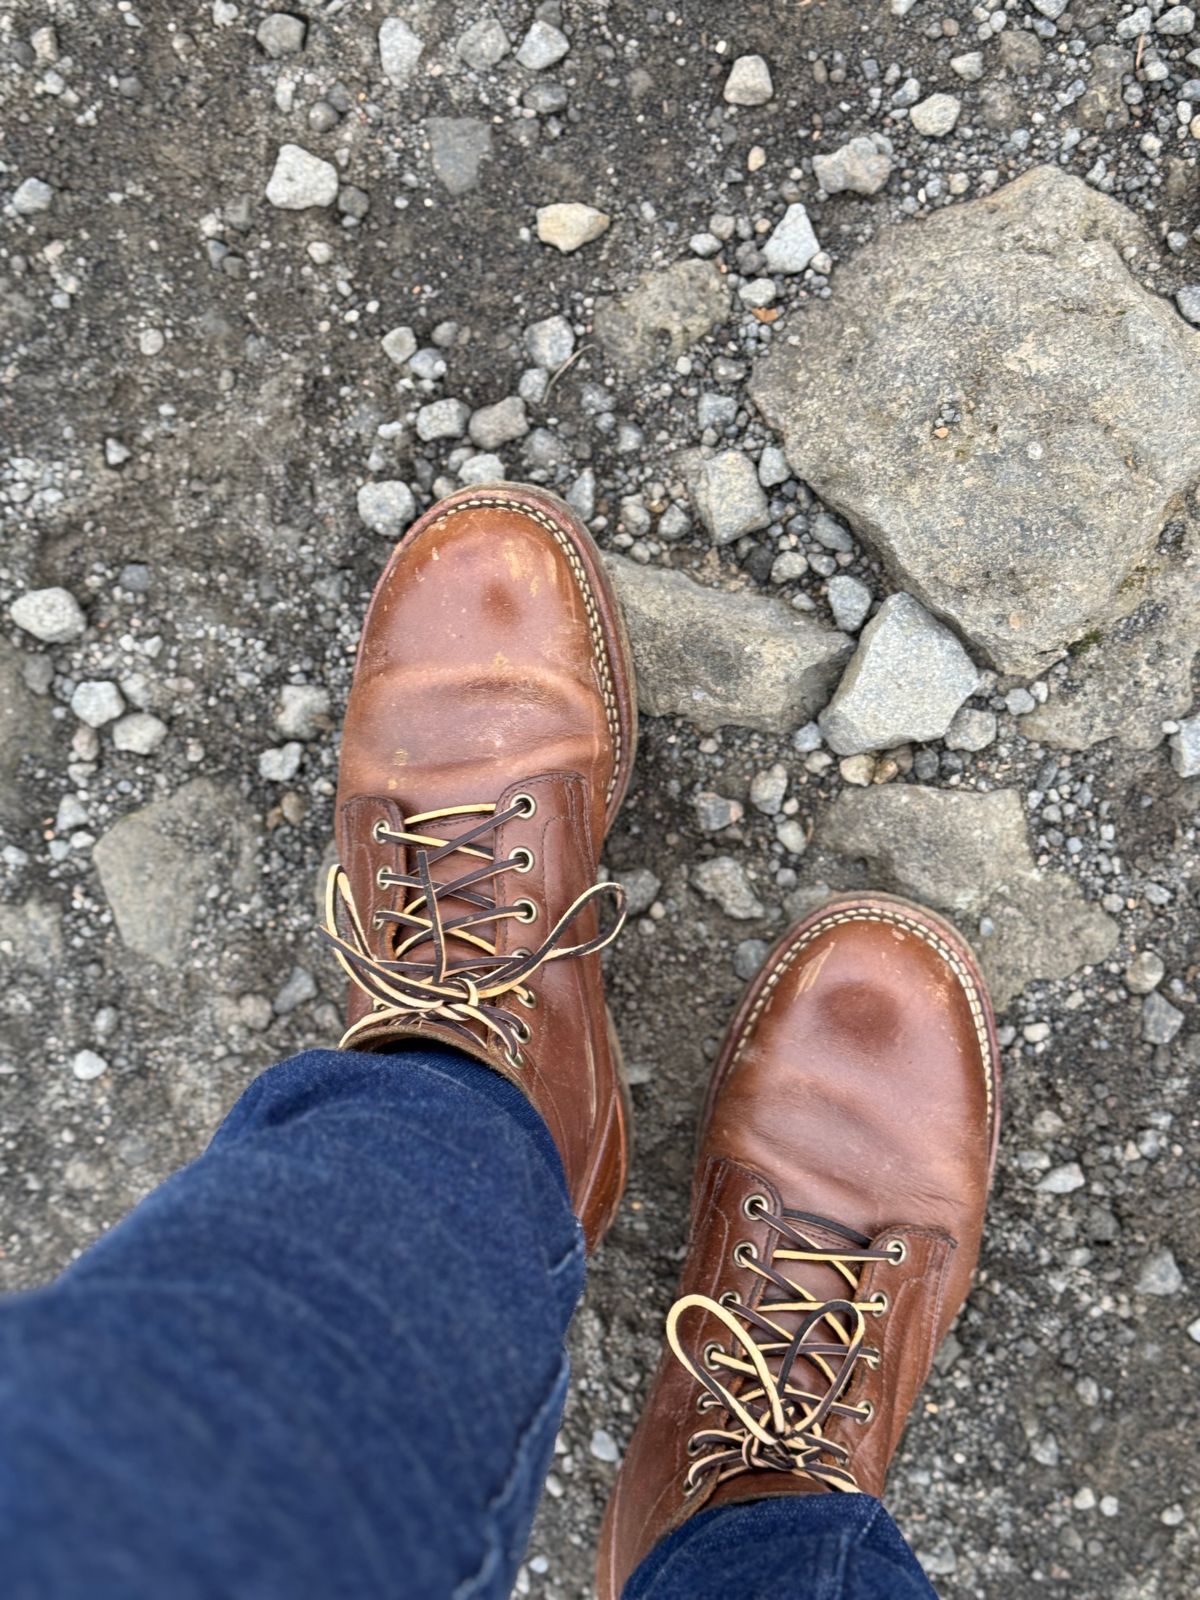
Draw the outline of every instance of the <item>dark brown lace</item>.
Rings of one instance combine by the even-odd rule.
[[[372,999],[374,1011],[347,1031],[342,1045],[351,1044],[359,1031],[390,1021],[435,1020],[468,1039],[480,1028],[501,1041],[511,1065],[521,1065],[521,1047],[530,1037],[528,1025],[506,1008],[512,1000],[532,1009],[537,999],[526,981],[547,962],[597,952],[617,937],[624,920],[624,890],[614,882],[597,883],[575,899],[537,946],[502,955],[486,930],[507,919],[534,924],[541,909],[527,897],[502,905],[495,896],[501,874],[528,872],[535,862],[532,852],[522,846],[500,860],[484,841],[504,823],[532,815],[537,801],[521,793],[503,810],[486,803],[449,807],[408,816],[397,829],[381,816],[372,829],[376,842],[402,845],[408,850],[409,872],[378,871],[377,884],[397,891],[397,907],[374,914],[376,928],[388,922],[394,928],[389,957],[374,954],[343,869],[336,864],[328,875],[324,935],[351,981]],[[618,916],[613,928],[577,945],[563,946],[559,941],[588,905],[607,894],[616,901]],[[449,840],[428,831],[428,826],[446,818],[481,818]],[[437,880],[432,873],[439,864],[457,854],[467,863],[461,875]],[[454,900],[466,905],[469,910],[447,919],[442,903]]]
[[[827,1437],[825,1428],[832,1419],[850,1417],[866,1423],[873,1413],[870,1403],[852,1404],[845,1398],[860,1363],[876,1367],[879,1355],[865,1344],[866,1315],[880,1316],[889,1308],[886,1294],[859,1299],[859,1282],[866,1263],[904,1261],[908,1249],[902,1239],[891,1239],[884,1248],[872,1248],[870,1239],[827,1219],[795,1211],[772,1212],[763,1196],[751,1195],[745,1203],[747,1215],[766,1222],[777,1236],[768,1260],[760,1260],[752,1243],[737,1244],[733,1260],[767,1281],[761,1299],[752,1307],[728,1292],[716,1300],[700,1295],[683,1296],[669,1311],[666,1336],[675,1355],[708,1391],[698,1403],[701,1410],[721,1410],[727,1425],[701,1429],[689,1439],[689,1453],[695,1456],[685,1478],[685,1492],[694,1494],[713,1473],[717,1482],[749,1470],[767,1470],[809,1477],[833,1489],[858,1493],[847,1450]],[[845,1298],[816,1299],[777,1264],[799,1262],[832,1267],[847,1284]],[[719,1320],[731,1333],[729,1350],[716,1340],[706,1343],[698,1359],[682,1342],[678,1324],[691,1310]],[[815,1244],[799,1224],[826,1231],[847,1242],[844,1249]],[[814,1375],[822,1387],[810,1388]]]

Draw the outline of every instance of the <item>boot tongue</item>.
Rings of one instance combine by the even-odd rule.
[[[777,1311],[769,1302],[851,1302],[860,1297],[855,1287],[834,1264],[787,1259],[786,1251],[807,1249],[834,1254],[864,1250],[870,1246],[870,1239],[830,1219],[787,1208],[780,1214],[806,1243],[794,1242],[788,1235],[772,1229],[770,1253],[763,1263],[789,1284],[796,1285],[796,1293],[766,1280],[756,1309],[781,1331],[777,1337],[752,1324],[746,1331],[759,1342],[777,1346],[785,1338],[790,1340],[809,1322],[803,1345],[839,1346],[842,1342],[829,1317],[813,1319],[812,1311]],[[781,1370],[788,1353],[775,1347],[767,1356],[768,1365],[782,1386],[785,1382],[820,1399],[830,1388],[830,1378],[815,1361],[798,1354],[785,1373]],[[850,1310],[832,1312],[845,1333],[847,1346],[854,1334],[857,1318]],[[840,1356],[824,1356],[835,1375],[841,1369]],[[850,1262],[849,1267],[856,1280],[861,1276],[861,1264]]]
[[[467,848],[448,851],[437,860],[429,859],[428,873],[434,886],[451,883],[486,865],[485,857],[492,855],[494,832],[485,832]],[[464,895],[437,895],[437,910],[443,926],[469,914],[482,914],[484,908],[468,895],[493,903],[502,892],[503,876],[490,875],[469,886]],[[486,812],[464,812],[413,824],[411,832],[430,838],[450,842],[463,838],[489,819]],[[445,958],[448,968],[486,954],[472,940],[450,931],[445,937]],[[404,960],[433,964],[436,952],[432,936],[410,944],[404,951]],[[412,844],[405,849],[405,873],[412,878],[419,877],[421,847]],[[479,923],[476,935],[494,946],[502,924],[492,921]],[[396,909],[410,904],[422,894],[419,888],[408,887],[396,890]],[[398,924],[395,944],[402,946],[417,930]],[[431,915],[429,904],[421,903],[414,914],[421,918]],[[441,847],[431,843],[427,848],[427,857],[433,857]]]

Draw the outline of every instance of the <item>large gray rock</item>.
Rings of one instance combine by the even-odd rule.
[[[988,198],[941,212],[924,222],[887,227],[841,271],[838,295],[815,305],[755,375],[751,391],[769,421],[784,433],[790,464],[880,552],[899,583],[952,622],[1000,668],[1031,677],[1083,636],[1133,609],[1137,601],[1125,582],[1153,548],[1169,508],[1200,473],[1200,342],[1165,301],[1140,288],[1121,255],[1147,245],[1139,225],[1122,206],[1055,168],[1038,168]]]
[[[594,333],[609,355],[621,366],[632,372],[641,372],[666,359],[677,357],[729,316],[731,293],[719,271],[710,262],[681,261],[663,269],[646,273],[624,295],[598,300],[594,318]]]
[[[162,966],[175,966],[186,956],[202,908],[211,891],[244,895],[252,887],[257,838],[255,819],[238,795],[208,779],[194,779],[172,794],[120,819],[96,844],[92,855],[121,939],[130,950]]]
[[[606,557],[621,600],[632,644],[642,710],[651,715],[679,715],[706,732],[731,724],[783,734],[810,720],[825,702],[851,647],[843,636],[794,611],[786,602],[752,593],[735,593],[703,587],[682,573],[641,565],[621,556]]]
[[[1111,954],[1119,936],[1116,922],[1087,900],[1067,874],[1038,871],[1029,846],[1021,796],[1010,790],[981,793],[893,784],[860,791],[846,790],[818,823],[816,843],[827,850],[868,862],[872,880],[952,916],[972,940],[997,1005],[1002,1006],[1032,980],[1062,978]]]
[[[1153,551],[1129,581],[1138,608],[1128,616],[1078,642],[1065,671],[1053,674],[1051,697],[1022,720],[1022,733],[1052,747],[1079,750],[1111,738],[1131,749],[1154,749],[1163,739],[1162,722],[1180,718],[1193,705],[1193,665],[1200,650],[1200,525],[1190,524],[1179,544]]]
[[[862,633],[859,646],[830,703],[818,720],[830,748],[842,756],[892,748],[912,740],[925,741],[943,737],[962,703],[979,687],[979,673],[955,635],[907,594],[889,596]]]

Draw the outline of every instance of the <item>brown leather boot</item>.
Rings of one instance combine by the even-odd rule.
[[[599,1563],[599,1596],[612,1600],[657,1541],[703,1507],[792,1493],[882,1491],[890,1461],[937,1348],[965,1298],[976,1261],[998,1134],[998,1058],[991,1008],[975,960],[956,932],[930,913],[896,900],[867,896],[833,902],[798,925],[777,944],[741,1004],[716,1065],[703,1121],[693,1193],[690,1247],[662,1358],[607,1510]]]
[[[563,502],[543,490],[507,484],[455,493],[422,516],[397,546],[376,589],[365,620],[343,734],[335,829],[341,864],[329,876],[326,932],[351,982],[345,1047],[377,1051],[403,1040],[452,1044],[519,1085],[543,1116],[562,1156],[573,1203],[593,1247],[615,1216],[626,1177],[628,1120],[618,1046],[605,1005],[599,952],[620,928],[602,934],[597,901],[608,896],[622,909],[621,890],[595,881],[604,839],[630,783],[637,727],[633,670],[617,603],[594,544]]]

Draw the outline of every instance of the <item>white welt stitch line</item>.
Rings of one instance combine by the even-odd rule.
[[[768,977],[743,1027],[741,1037],[730,1063],[730,1069],[737,1063],[749,1040],[755,1024],[774,989],[798,956],[817,935],[834,926],[859,921],[890,923],[913,932],[928,944],[948,963],[964,990],[972,1016],[984,1070],[988,1124],[990,1129],[993,1115],[993,1092],[990,1043],[984,1011],[978,989],[968,969],[955,950],[931,928],[900,914],[887,911],[860,908],[833,913],[814,924]]]
[[[456,503],[428,526],[433,529],[448,520],[459,510],[494,508],[508,509],[537,522],[552,534],[568,558],[585,605],[594,647],[602,669],[602,694],[606,715],[614,742],[614,770],[605,799],[611,799],[619,776],[622,751],[622,741],[615,691],[604,633],[594,595],[586,570],[574,546],[553,519],[543,512],[505,497],[475,497]]]

